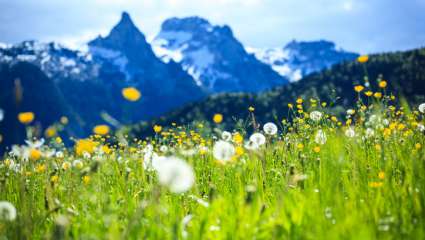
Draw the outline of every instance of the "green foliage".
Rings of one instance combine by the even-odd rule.
[[[387,92],[392,92],[398,97],[406,98],[411,103],[425,102],[425,48],[410,51],[372,55],[367,63],[348,62],[336,65],[328,70],[310,75],[297,82],[256,95],[255,94],[241,93],[221,94],[210,97],[203,101],[190,104],[163,117],[135,126],[133,133],[138,136],[152,135],[151,125],[157,124],[168,126],[173,122],[180,124],[188,124],[195,120],[203,120],[210,121],[216,112],[225,115],[223,127],[230,129],[235,126],[237,119],[245,119],[249,116],[248,107],[254,106],[258,122],[262,123],[273,120],[278,122],[289,117],[287,103],[293,103],[299,96],[304,99],[315,98],[333,107],[333,113],[338,114],[345,108],[354,104],[357,99],[357,94],[352,90],[355,85],[365,83],[364,75],[368,75],[372,91],[379,91],[376,80],[382,78],[388,82]]]

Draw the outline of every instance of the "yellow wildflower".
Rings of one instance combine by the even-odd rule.
[[[55,175],[51,177],[50,180],[52,183],[57,183],[59,179],[59,176]]]
[[[378,174],[378,178],[380,179],[384,179],[385,177],[385,173],[382,171],[381,170]]]
[[[55,127],[53,126],[48,127],[45,131],[45,135],[47,138],[51,138],[55,136],[56,136],[57,132]]]
[[[374,95],[374,97],[379,99],[380,98],[382,97],[382,93],[380,92],[375,92]]]
[[[373,95],[373,92],[371,91],[367,91],[366,90],[365,95],[369,97]]]
[[[243,138],[241,134],[239,133],[235,133],[233,137],[233,141],[237,144],[241,144],[243,142]]]
[[[122,93],[123,97],[129,101],[130,101],[134,102],[139,100],[141,96],[141,93],[135,88],[133,87],[123,88]]]
[[[81,155],[85,152],[89,153],[93,153],[97,145],[97,143],[89,139],[82,139],[78,141],[77,142],[75,146],[75,150],[77,155]]]
[[[386,88],[387,84],[388,83],[384,80],[383,80],[378,83],[378,84],[380,88]]]
[[[254,112],[255,108],[251,106],[247,109],[251,112]]]
[[[29,152],[29,158],[34,161],[35,161],[39,160],[42,156],[42,152],[40,150],[36,149],[32,148],[34,149],[30,149]]]
[[[218,113],[213,116],[213,121],[218,124],[222,122],[223,120],[223,115]]]
[[[321,150],[319,146],[317,146],[313,148],[313,150],[315,153],[319,153]]]
[[[293,104],[289,103],[288,104],[288,108],[292,109],[293,108]]]
[[[21,122],[23,124],[29,124],[34,120],[35,116],[33,112],[23,112],[18,114],[18,118],[19,122]]]
[[[110,129],[108,125],[98,125],[93,128],[93,133],[97,134],[98,135],[107,135],[109,133]]]
[[[162,126],[158,125],[154,125],[153,129],[155,133],[160,133],[162,130]]]
[[[359,93],[364,90],[364,86],[360,85],[356,85],[354,88],[355,91]]]
[[[86,175],[82,177],[82,180],[85,185],[88,185],[89,184],[91,180],[90,176]]]
[[[363,56],[359,56],[357,59],[358,62],[361,63],[365,63],[369,60],[369,56],[367,55],[361,55]]]

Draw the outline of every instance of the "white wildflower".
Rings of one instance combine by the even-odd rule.
[[[82,161],[77,159],[78,160],[74,160],[72,163],[72,166],[78,169],[84,168],[83,167],[84,165]]]
[[[168,151],[168,146],[164,145],[163,144],[160,148],[160,151],[164,153]]]
[[[257,145],[260,146],[265,144],[266,143],[266,139],[264,135],[260,133],[255,133],[251,135],[249,139],[251,141]]]
[[[316,121],[320,121],[323,115],[321,112],[317,111],[313,111],[310,113],[310,117],[312,120],[318,122]]]
[[[276,135],[276,134],[278,130],[277,126],[273,123],[271,122],[267,122],[269,123],[266,123],[263,127],[264,132],[268,135]]]
[[[346,111],[347,115],[354,115],[355,114],[355,110],[353,109],[349,109]]]
[[[365,136],[368,138],[373,137],[375,133],[375,131],[373,129],[369,128],[367,128],[365,132]]]
[[[0,201],[0,220],[10,221],[14,221],[16,218],[17,212],[16,214],[16,209],[13,204],[7,201]]]
[[[418,110],[422,113],[425,113],[425,103],[423,103],[418,106]]]
[[[33,149],[37,149],[41,147],[42,147],[42,146],[45,142],[46,141],[42,138],[43,139],[31,141],[29,140],[25,140],[25,141],[29,148]]]
[[[232,135],[231,133],[227,131],[223,131],[221,135],[222,140],[226,141],[230,141],[232,139]]]
[[[216,142],[213,148],[213,155],[217,160],[226,161],[224,162],[231,160],[231,159],[235,154],[235,149],[233,145],[231,143],[220,140]]]
[[[422,124],[418,124],[418,129],[420,132],[424,132],[425,130],[425,126]]]
[[[322,145],[326,143],[327,139],[327,137],[324,131],[320,130],[318,130],[315,136],[315,141],[317,144],[321,144]]]
[[[175,157],[162,157],[162,161],[158,161],[158,165],[155,167],[158,173],[158,179],[161,184],[168,187],[171,192],[178,193],[182,193],[188,191],[193,185],[195,181],[195,177],[194,172],[191,166],[183,160],[179,158]]]
[[[351,128],[349,128],[345,131],[345,135],[348,137],[352,138],[355,137],[356,134],[353,128],[349,127]]]
[[[153,150],[147,150],[144,155],[143,166],[145,170],[153,170],[154,168],[154,162],[158,156]]]

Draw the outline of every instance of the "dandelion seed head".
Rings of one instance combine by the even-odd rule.
[[[230,161],[235,154],[235,150],[234,146],[230,143],[222,140],[218,140],[214,145],[213,150],[213,155],[215,159],[220,160],[225,162]]]
[[[271,123],[273,122],[270,122],[266,123],[263,127],[264,132],[268,135],[276,135],[278,131],[278,129],[276,125],[277,124]]]

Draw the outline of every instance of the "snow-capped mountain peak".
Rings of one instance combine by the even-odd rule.
[[[299,81],[303,76],[328,68],[337,63],[357,58],[358,54],[344,51],[343,49],[337,49],[333,42],[323,40],[306,42],[302,41],[300,42],[293,40],[284,47],[260,49],[252,48],[247,48],[247,51],[254,54],[259,60],[269,65],[282,76],[289,78],[292,81]]]
[[[190,17],[186,18],[172,18],[165,21],[162,25],[160,33],[156,36],[152,42],[153,49],[156,55],[163,61],[167,63],[172,60],[180,64],[184,70],[192,76],[195,80],[196,84],[211,92],[248,91],[254,92],[264,90],[277,85],[285,84],[286,80],[274,72],[267,66],[248,54],[241,43],[234,37],[231,29],[227,26],[215,26],[206,20],[198,17]],[[251,74],[246,74],[249,72],[244,69],[250,67]]]

